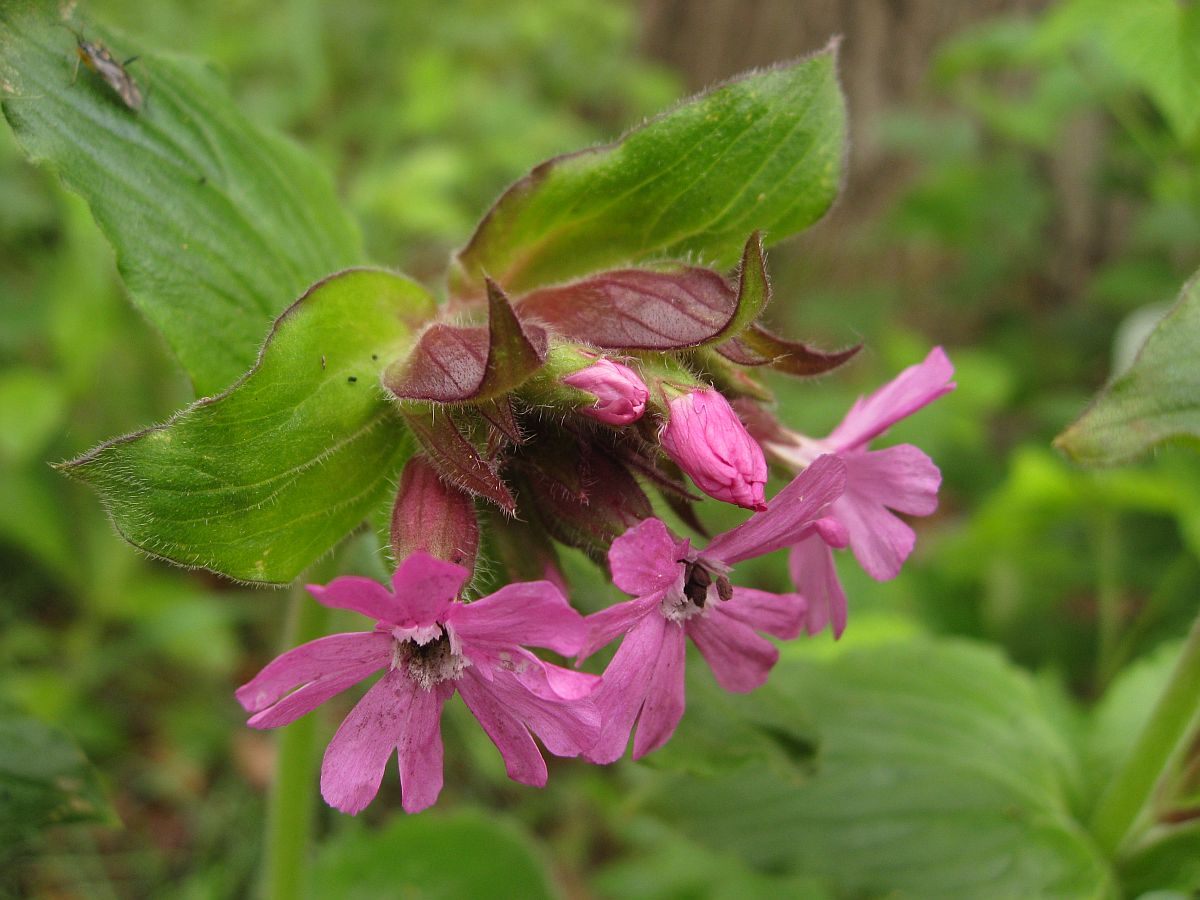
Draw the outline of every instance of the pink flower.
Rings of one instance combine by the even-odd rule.
[[[593,406],[581,408],[580,412],[606,424],[615,425],[627,425],[641,418],[644,413],[649,392],[645,384],[636,372],[623,364],[601,357],[594,363],[562,379],[563,383],[596,396],[596,402]]]
[[[585,658],[620,634],[626,635],[592,698],[603,719],[599,741],[584,755],[595,763],[609,763],[621,757],[637,720],[633,754],[635,760],[663,745],[675,731],[684,711],[685,638],[691,638],[724,689],[743,693],[762,685],[778,658],[778,650],[757,631],[788,639],[798,634],[805,617],[805,600],[797,594],[775,594],[731,585],[727,576],[733,564],[790,545],[821,516],[842,490],[845,467],[830,455],[813,463],[773,499],[769,509],[713,539],[706,550],[696,552],[687,540],[677,539],[659,519],[647,519],[614,541],[608,555],[615,585],[635,597],[588,617],[588,639],[580,655]]]
[[[893,512],[916,516],[934,513],[942,475],[931,459],[916,446],[905,444],[874,451],[866,449],[870,441],[885,432],[891,425],[954,389],[953,367],[943,350],[936,346],[922,362],[907,369],[871,395],[857,400],[843,420],[826,439],[816,440],[794,433],[764,435],[764,446],[772,456],[801,469],[822,454],[836,453],[846,466],[846,492],[832,506],[828,516],[815,524],[791,551],[790,568],[797,590],[809,601],[807,631],[814,635],[831,622],[835,638],[843,632],[847,620],[846,599],[833,563],[831,549],[849,546],[863,569],[878,581],[894,579],[915,545],[915,532]]]
[[[751,509],[765,510],[764,488],[767,478],[767,467],[762,450],[746,429],[723,395],[712,389],[681,394],[668,402],[668,421],[660,436],[661,447],[704,492],[717,499]]]
[[[333,635],[308,642],[276,658],[235,694],[257,729],[285,725],[382,668],[385,672],[347,716],[326,749],[321,774],[321,793],[330,805],[352,815],[364,809],[377,794],[389,756],[397,753],[405,812],[418,812],[435,803],[443,783],[440,719],[444,703],[457,691],[501,753],[512,780],[543,787],[547,777],[546,765],[530,733],[536,734],[551,753],[572,757],[590,748],[598,735],[599,717],[588,696],[598,679],[541,661],[521,645],[529,644],[572,655],[585,643],[586,625],[555,586],[543,581],[513,584],[468,605],[456,599],[470,574],[466,569],[419,552],[407,557],[392,577],[392,591],[365,577],[339,577],[325,587],[312,585],[307,588],[325,606],[354,610],[378,621],[373,631]]]

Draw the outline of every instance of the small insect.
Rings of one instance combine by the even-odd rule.
[[[136,112],[141,110],[144,104],[144,99],[136,82],[125,68],[139,57],[135,56],[120,64],[103,44],[86,40],[81,33],[64,25],[75,35],[77,57],[71,83],[74,84],[77,78],[80,63],[99,75],[130,109]]]

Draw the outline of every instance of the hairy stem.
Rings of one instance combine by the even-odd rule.
[[[1090,825],[1096,841],[1108,855],[1115,856],[1128,841],[1163,775],[1200,713],[1200,616],[1194,623],[1168,682],[1129,755],[1108,786],[1093,814]]]
[[[263,896],[268,900],[291,900],[303,896],[307,878],[307,864],[316,804],[315,778],[318,762],[316,742],[318,719],[315,715],[308,715],[281,729],[276,737],[277,756],[266,821]],[[297,585],[293,589],[284,646],[285,650],[323,635],[327,626],[328,611]]]

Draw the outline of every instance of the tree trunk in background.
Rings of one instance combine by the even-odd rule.
[[[806,254],[825,258],[838,270],[838,258],[846,258],[837,246],[886,209],[911,175],[911,166],[887,154],[880,145],[875,131],[886,114],[906,106],[933,106],[927,87],[927,73],[938,49],[949,39],[973,25],[1001,15],[1036,15],[1050,5],[1048,0],[640,0],[645,52],[681,73],[689,88],[697,90],[749,68],[795,58],[823,47],[832,35],[842,35],[840,70],[850,113],[850,155],[845,192],[824,224],[800,242]],[[1052,158],[1048,174],[1058,199],[1050,240],[1054,241],[1053,281],[1060,287],[1071,285],[1075,291],[1108,238],[1090,180],[1095,161],[1095,131],[1104,124],[1094,118],[1067,126],[1075,148],[1071,159]],[[914,261],[893,257],[877,261],[900,277]],[[851,266],[862,266],[861,253],[850,258]]]

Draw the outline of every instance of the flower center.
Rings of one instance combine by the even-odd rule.
[[[440,635],[422,644],[410,639],[396,641],[393,652],[392,669],[400,669],[425,690],[430,690],[435,684],[458,678],[469,663],[461,654],[454,652],[450,639],[444,629],[439,626]]]
[[[661,605],[663,615],[671,621],[682,622],[702,614],[707,605],[715,601],[726,601],[732,598],[732,586],[728,578],[723,574],[698,561],[680,560],[685,567],[682,590],[677,593],[673,590],[668,592]]]

